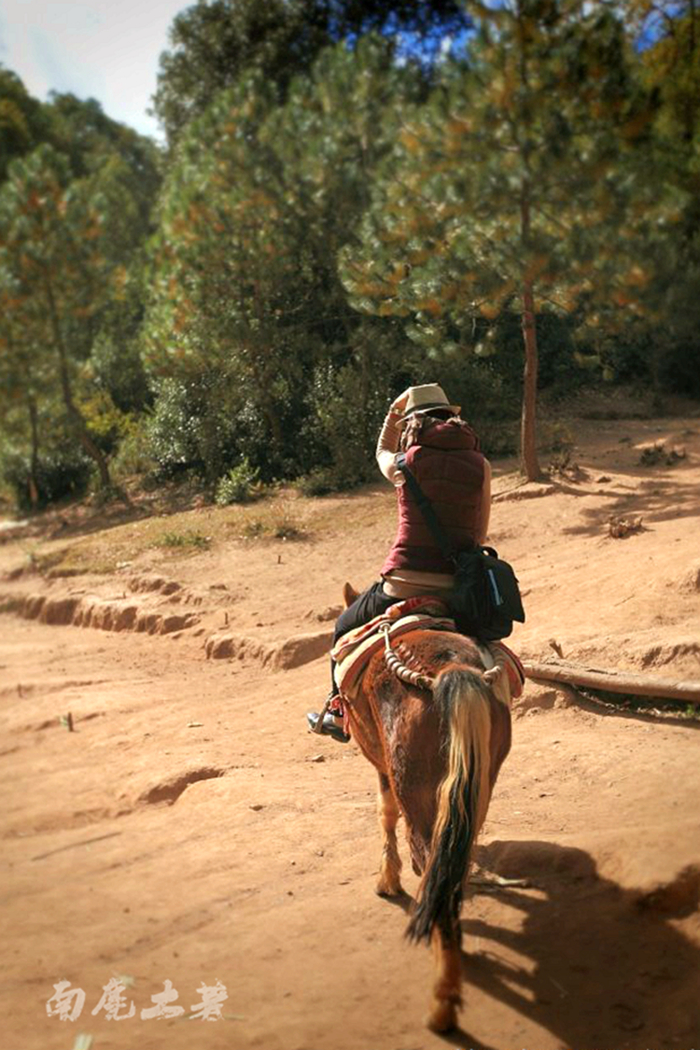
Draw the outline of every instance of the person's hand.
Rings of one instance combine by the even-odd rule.
[[[394,414],[403,415],[408,401],[410,388],[407,388],[406,390],[395,398],[390,407],[390,412]]]

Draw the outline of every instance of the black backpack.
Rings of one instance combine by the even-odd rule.
[[[500,559],[495,548],[476,545],[467,550],[458,551],[453,547],[437,517],[430,501],[423,492],[416,478],[406,463],[406,456],[402,453],[396,456],[395,461],[422,513],[444,557],[455,565],[455,579],[454,590],[448,601],[459,631],[485,641],[497,640],[511,634],[514,620],[525,622],[525,616],[516,576],[510,564]]]

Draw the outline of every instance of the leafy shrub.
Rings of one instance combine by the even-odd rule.
[[[235,420],[226,406],[225,379],[215,374],[207,374],[188,381],[169,379],[163,383],[147,427],[147,452],[158,464],[163,475],[170,478],[185,470],[192,470],[211,482],[220,477],[227,464],[237,458]]]
[[[129,431],[130,417],[115,405],[110,395],[106,391],[97,389],[87,397],[80,398],[78,407],[91,435],[101,449],[107,454],[111,454]]]
[[[346,489],[366,481],[374,475],[374,449],[380,424],[387,406],[387,392],[374,373],[363,373],[361,362],[351,361],[338,368],[328,365],[316,370],[311,387],[309,402],[311,412],[302,435],[302,443],[308,443],[317,450],[313,461],[318,464],[301,484],[302,491],[315,495]]]
[[[227,474],[220,479],[217,486],[215,501],[218,505],[223,506],[235,503],[243,503],[252,501],[261,495],[262,488],[259,482],[259,472],[251,467],[245,456],[239,465],[229,470]]]
[[[295,486],[305,497],[317,497],[326,495],[338,490],[338,482],[330,468],[320,468],[300,478],[296,481]]]
[[[99,388],[107,393],[116,407],[124,413],[143,411],[152,401],[152,394],[140,355],[138,343],[135,338],[115,337],[103,330],[97,337],[93,346],[90,361],[94,378]]]
[[[2,471],[3,479],[13,492],[17,508],[24,513],[36,509],[41,509],[61,499],[81,497],[87,491],[93,467],[92,462],[80,451],[68,446],[44,453],[38,463],[35,477],[38,499],[36,506],[32,503],[30,481],[31,472],[29,458],[17,452],[6,452],[3,458]]]
[[[136,421],[133,417],[129,417],[125,433],[114,458],[111,463],[112,474],[118,478],[124,478],[136,475],[146,475],[153,470],[157,465],[150,452],[150,444],[147,418]]]
[[[320,468],[296,480],[295,486],[305,497],[318,497],[337,492],[346,491],[365,482],[367,478],[363,470],[360,476],[352,480],[336,474],[332,468]]]

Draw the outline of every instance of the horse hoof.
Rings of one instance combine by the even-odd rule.
[[[426,1019],[426,1025],[432,1032],[441,1033],[449,1031],[457,1026],[457,1010],[455,1004],[446,1000],[437,1000],[433,1005],[430,1013]]]
[[[375,891],[378,896],[385,898],[395,898],[403,896],[404,892],[400,882],[392,883],[380,880],[376,886]]]

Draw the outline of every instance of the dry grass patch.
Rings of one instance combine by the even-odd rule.
[[[22,541],[12,545],[15,556],[5,562],[11,568],[46,576],[110,575],[149,553],[152,560],[171,562],[184,557],[196,557],[219,545],[235,542],[302,542],[314,537],[322,538],[337,527],[337,496],[320,499],[306,499],[293,490],[285,490],[251,504],[220,506],[210,505],[158,514],[114,524],[107,522],[101,530],[95,520],[90,521],[90,533],[68,538]],[[374,499],[366,494],[358,493],[349,498],[354,502],[353,512],[364,521],[374,517]]]

